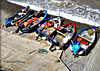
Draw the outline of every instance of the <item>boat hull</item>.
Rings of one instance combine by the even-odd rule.
[[[53,32],[54,28],[54,23],[55,25],[58,21],[59,26],[61,24],[61,20],[60,17],[55,17],[53,18],[48,18],[44,20],[46,20],[38,29],[34,31],[36,36],[37,37],[41,37],[41,39],[46,40],[49,35]],[[41,34],[41,35],[40,36],[40,34]]]
[[[71,45],[70,46],[71,51],[72,50],[74,55],[80,55],[87,54],[86,49],[87,51],[90,47],[91,49],[91,47],[95,41],[96,36],[96,32],[95,27],[89,27],[91,28],[82,29],[81,32],[78,33],[72,41]],[[93,31],[93,33],[89,33],[92,32]],[[73,43],[73,44],[72,45],[72,43]],[[78,48],[79,48],[79,49],[78,50]],[[76,51],[76,49],[77,49],[77,50]]]
[[[47,41],[50,41],[48,42],[50,45],[54,44],[56,47],[56,49],[61,49],[62,48],[67,44],[68,44],[73,37],[75,33],[75,26],[74,22],[73,22],[66,24],[62,25],[61,24],[59,28],[64,27],[62,30],[59,30],[58,28],[53,31],[47,38]],[[64,29],[69,27],[69,25],[72,26],[70,33],[67,29]],[[56,40],[57,40],[57,41],[56,42]],[[50,44],[50,43],[51,43],[52,44]]]
[[[47,14],[47,10],[42,10],[46,13],[45,14],[41,20],[36,23],[32,23],[35,24],[29,27],[30,28],[24,27],[20,30],[23,32],[28,32],[32,31],[38,27],[38,24],[43,24],[41,22],[46,18]],[[35,18],[36,17],[34,13],[33,15],[29,17],[22,22],[23,23],[30,19],[31,18]]]
[[[23,20],[29,16],[30,12],[30,7],[28,6],[26,7],[25,7],[17,12],[13,15],[10,17],[6,19],[5,24],[6,28],[10,26],[14,26],[16,24],[14,23],[20,20],[22,21]],[[18,18],[14,20],[14,18],[18,16],[18,14],[24,9],[28,10],[27,11],[26,14],[25,14]]]

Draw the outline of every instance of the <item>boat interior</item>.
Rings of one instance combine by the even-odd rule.
[[[85,50],[90,46],[92,46],[90,45],[94,42],[95,38],[95,36],[94,29],[91,35],[87,32],[89,31],[84,31],[78,35],[75,41],[76,41],[75,44],[77,44],[82,48],[79,50],[79,54],[82,54],[84,50]]]
[[[33,26],[38,24],[38,22],[42,20],[45,15],[45,11],[42,10],[40,11],[37,13],[36,13],[34,17],[30,17],[25,23],[24,21],[24,27],[29,28],[33,27]]]
[[[67,43],[65,42],[69,42],[68,41],[71,37],[73,33],[73,29],[72,25],[70,31],[69,28],[68,30],[69,26],[65,27],[60,27],[62,28],[55,30],[57,31],[54,31],[53,35],[49,36],[53,38],[53,40],[58,40],[56,41],[62,44],[60,45]]]

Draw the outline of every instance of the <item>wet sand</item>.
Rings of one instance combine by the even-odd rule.
[[[6,18],[12,15],[18,11],[19,10],[23,8],[24,7],[14,4],[10,3],[4,0],[1,2],[1,20],[0,27],[3,23],[4,24]],[[89,58],[90,55],[91,57],[91,52],[88,56],[84,56],[79,58],[74,59],[71,53],[70,54],[70,49],[69,51],[65,51],[66,55],[65,53],[66,57],[63,57],[64,62],[65,60],[66,65],[68,65],[68,67],[72,70],[73,70],[77,67],[80,67],[78,65],[82,66],[81,65],[83,64],[82,68],[83,67],[84,69],[84,66],[87,62]],[[76,22],[74,23],[79,25],[76,25],[76,31],[77,29],[76,35],[78,33],[80,29],[82,29],[87,28],[92,26],[84,24]],[[8,32],[13,31],[17,28],[16,27],[12,28],[14,27],[7,28],[3,27],[4,28],[0,28]],[[97,35],[96,42],[97,42],[100,37],[100,29],[98,28],[96,28]],[[68,22],[73,22],[73,21],[66,19],[62,18],[62,19],[63,24],[70,23]],[[19,32],[17,35],[22,37],[26,37],[30,35],[32,33],[26,33],[19,35]],[[74,63],[77,62],[76,64]],[[82,67],[80,70],[81,71]],[[53,17],[52,15],[51,17]],[[71,65],[72,63],[72,67]],[[77,68],[76,70],[78,70]],[[78,61],[79,60],[81,61]]]

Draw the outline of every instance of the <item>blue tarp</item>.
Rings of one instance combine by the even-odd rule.
[[[76,44],[77,45],[73,45],[72,48],[72,50],[73,52],[75,56],[77,52],[80,48],[80,46]]]
[[[7,25],[13,21],[14,20],[8,19],[6,19],[5,25]]]

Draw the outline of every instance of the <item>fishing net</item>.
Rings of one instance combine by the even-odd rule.
[[[48,51],[45,49],[40,49],[39,48],[38,53],[43,54],[48,54]]]

